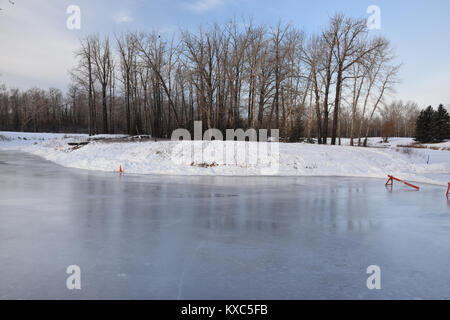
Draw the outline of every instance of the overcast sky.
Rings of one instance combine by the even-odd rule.
[[[392,98],[417,101],[421,106],[450,103],[450,20],[447,16],[450,12],[450,1],[446,0],[388,0],[382,1],[368,0],[306,0],[158,0],[69,0],[0,0],[0,84],[24,89],[35,86],[44,88],[55,87],[65,90],[69,82],[68,71],[74,64],[73,52],[77,47],[80,38],[90,33],[111,34],[127,30],[157,30],[162,34],[170,34],[182,28],[196,28],[200,25],[212,22],[225,22],[231,18],[252,17],[255,22],[274,24],[281,20],[301,28],[310,33],[320,30],[327,22],[329,16],[336,12],[342,12],[355,17],[368,17],[366,10],[369,5],[378,5],[381,9],[381,30],[370,31],[382,34],[391,40],[399,60],[403,65],[400,76],[402,83],[397,86],[397,92]],[[81,30],[69,30],[66,26],[66,21],[69,16],[66,12],[68,5],[78,5],[81,10]]]

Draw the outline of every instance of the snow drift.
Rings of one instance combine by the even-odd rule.
[[[101,141],[94,141],[76,150],[66,143],[73,141],[84,141],[88,137],[83,135],[32,134],[24,134],[0,132],[4,138],[0,143],[0,149],[10,149],[28,152],[67,167],[115,172],[121,165],[126,173],[139,174],[203,175],[235,175],[239,176],[256,175],[301,176],[343,176],[384,178],[389,174],[413,181],[446,185],[450,178],[450,151],[422,149],[398,148],[396,144],[411,142],[411,139],[394,140],[393,144],[378,148],[372,147],[368,148],[344,146],[314,145],[302,143],[289,144],[222,141],[205,141],[192,143],[187,141],[130,142],[126,143]],[[376,139],[371,139],[371,145],[375,144]]]

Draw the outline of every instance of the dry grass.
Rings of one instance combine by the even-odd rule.
[[[215,167],[218,165],[214,162],[210,164],[206,163],[201,163],[197,164],[193,162],[192,161],[191,166],[197,166],[202,168]]]
[[[412,143],[414,144],[402,145],[397,145],[397,147],[402,148],[411,148],[422,149],[426,149],[437,150],[437,151],[441,150],[450,151],[450,147],[446,147],[430,146],[425,145],[418,143]]]
[[[0,135],[0,141],[10,141],[11,139],[3,135]]]
[[[89,138],[89,141],[95,141],[105,143],[117,143],[138,142],[154,140],[150,136],[146,135],[142,135],[138,136],[130,136],[115,138]]]
[[[411,147],[402,147],[400,148],[396,148],[396,151],[401,152],[405,154],[410,155],[414,152],[413,151]]]

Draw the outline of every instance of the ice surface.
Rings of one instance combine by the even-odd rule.
[[[135,176],[64,168],[29,154],[0,151],[0,299],[27,299],[118,299],[416,299],[450,299],[450,202],[445,199],[443,186],[421,184],[421,191],[417,192],[397,183],[392,189],[384,187],[385,180],[329,177],[241,177]],[[66,267],[74,264],[81,266],[82,290],[66,290]],[[381,266],[381,290],[370,291],[366,287],[366,268],[373,264]]]

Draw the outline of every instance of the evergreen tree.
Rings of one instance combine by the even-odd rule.
[[[421,111],[416,123],[416,129],[415,140],[421,142],[426,143],[433,142],[434,140],[433,128],[433,124],[435,120],[435,115],[434,117],[435,112],[431,106]]]
[[[434,130],[434,136],[437,142],[438,141],[443,141],[450,138],[450,116],[447,111],[442,104],[440,104],[438,109],[435,113],[435,119],[433,128]]]
[[[289,142],[299,142],[303,141],[304,132],[304,128],[302,119],[300,115],[299,114],[296,118],[295,123],[291,131],[289,138]]]

